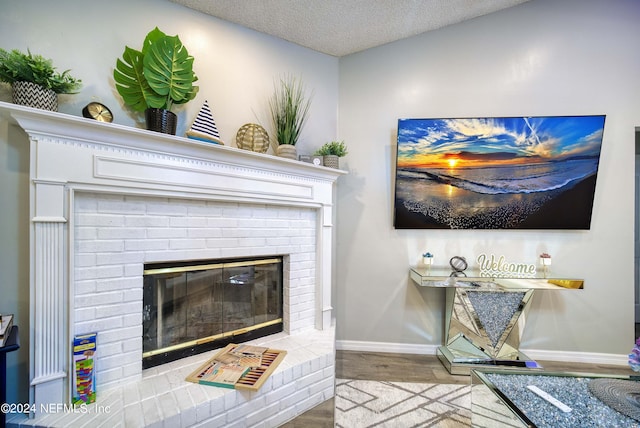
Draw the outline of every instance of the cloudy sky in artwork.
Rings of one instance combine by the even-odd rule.
[[[582,156],[599,156],[605,121],[605,116],[558,116],[552,117],[461,118],[455,119],[399,119],[398,124],[398,166],[430,166],[457,165],[458,167],[494,164],[520,164],[544,161],[554,159],[558,160]]]

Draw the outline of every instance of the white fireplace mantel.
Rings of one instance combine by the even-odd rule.
[[[333,198],[334,184],[343,171],[277,157],[119,125],[98,122],[90,119],[0,102],[0,118],[26,132],[30,147],[30,401],[38,406],[44,403],[65,403],[68,396],[71,339],[69,291],[73,280],[73,249],[72,230],[69,226],[75,191],[80,191],[222,201],[229,201],[315,208],[318,214],[318,228],[316,271],[316,328],[322,330],[331,327],[331,273]]]

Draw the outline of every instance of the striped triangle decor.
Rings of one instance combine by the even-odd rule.
[[[186,133],[188,138],[224,145],[220,139],[220,135],[216,125],[207,100],[206,99],[203,105],[197,115],[190,129]]]

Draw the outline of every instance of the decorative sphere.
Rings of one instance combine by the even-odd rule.
[[[269,137],[265,129],[261,125],[250,123],[242,126],[238,131],[236,135],[236,144],[238,148],[262,153],[266,153],[269,147]]]

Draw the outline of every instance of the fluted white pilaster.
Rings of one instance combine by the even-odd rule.
[[[320,238],[321,247],[319,251],[321,275],[318,293],[319,297],[317,300],[322,304],[319,313],[321,314],[319,322],[316,328],[324,330],[331,327],[332,319],[332,305],[331,301],[332,289],[332,263],[333,245],[332,241],[333,237],[333,224],[332,222],[333,212],[331,204],[322,206],[322,215],[321,240]]]
[[[31,380],[36,408],[40,408],[40,404],[65,402],[67,381],[68,349],[68,341],[66,335],[66,322],[67,294],[65,278],[66,274],[66,259],[64,203],[64,183],[38,180],[34,180],[33,185],[34,215],[32,219],[32,258],[31,262],[32,276],[31,301],[32,313],[30,334],[31,344]]]

